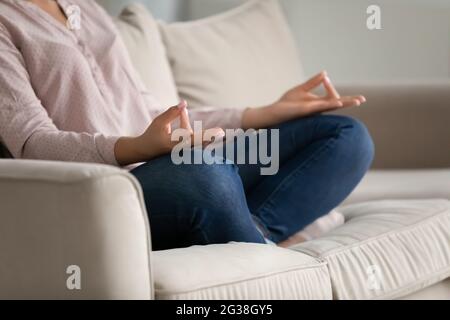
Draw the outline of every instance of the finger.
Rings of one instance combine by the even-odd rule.
[[[364,96],[360,95],[356,96],[345,96],[340,98],[341,101],[345,102],[357,100],[362,104],[366,102],[367,102],[367,100]]]
[[[194,147],[205,147],[222,139],[226,136],[225,131],[221,128],[214,128],[206,130],[205,130],[201,132],[194,132],[191,136],[191,146]]]
[[[185,109],[181,112],[180,119],[180,127],[184,129],[186,129],[191,132],[193,132],[193,130],[191,126],[189,117],[189,113],[187,109],[188,108],[183,108]],[[187,106],[187,103],[186,104]]]
[[[362,104],[367,102],[367,100],[365,96],[360,95],[358,96],[357,96],[359,100]]]
[[[211,128],[213,129],[205,130],[203,133],[204,142],[203,140],[203,146],[206,146],[216,142],[218,142],[226,136],[225,131],[221,128]]]
[[[305,94],[305,100],[316,100],[323,99],[323,97],[321,97],[315,94],[309,92]]]
[[[318,100],[312,101],[308,103],[308,108],[312,110],[312,112],[322,112],[327,111],[331,109],[335,109],[340,108],[344,106],[343,102],[339,100],[333,99],[328,100],[322,99],[323,100]]]
[[[367,100],[364,96],[360,95],[356,96],[351,96],[341,97],[341,99],[350,100],[357,100],[362,104],[367,102]]]
[[[343,97],[339,100],[343,103],[344,107],[348,107],[359,106],[363,103],[360,96],[346,96],[348,97]]]
[[[178,105],[170,108],[155,119],[154,122],[158,123],[162,125],[168,125],[179,117],[181,113],[186,107],[186,101],[182,102]]]
[[[323,84],[324,82],[324,86],[328,94],[328,97],[334,99],[340,99],[341,97],[340,95],[332,83],[330,78],[327,75],[324,79]]]
[[[324,80],[327,75],[328,74],[324,71],[315,76],[300,86],[301,89],[308,92],[316,88],[322,84]]]

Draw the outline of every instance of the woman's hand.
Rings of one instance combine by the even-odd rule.
[[[277,102],[267,107],[259,108],[250,108],[245,111],[243,117],[243,127],[257,129],[270,127],[294,119],[308,116],[319,113],[333,111],[338,109],[359,106],[367,101],[364,96],[351,96],[341,97],[333,85],[326,72],[322,72],[303,84],[290,90]],[[326,91],[326,96],[319,96],[311,92],[323,84]]]
[[[185,130],[185,134],[183,134],[184,141],[186,141],[192,145],[199,140],[203,144],[203,132],[194,132],[191,126],[187,108],[187,101],[182,101],[179,105],[168,109],[166,112],[154,119],[150,126],[141,136],[135,137],[124,137],[118,140],[115,147],[115,153],[117,162],[122,166],[148,161],[167,154],[171,153],[173,149],[181,141],[173,141],[172,136],[172,124],[175,120],[180,119],[180,128]],[[224,131],[220,128],[216,128],[211,132],[214,132],[214,136],[218,136],[225,135]],[[196,136],[201,134],[201,138]]]
[[[172,127],[171,123],[180,118],[181,127],[192,131],[187,113],[187,103],[184,101],[177,106],[172,107],[155,119],[154,120],[149,127],[141,136],[135,137],[123,137],[118,140],[115,147],[115,153],[117,162],[122,166],[148,161],[157,157],[171,152],[176,143],[171,141]]]

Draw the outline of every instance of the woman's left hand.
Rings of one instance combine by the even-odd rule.
[[[341,108],[356,107],[366,102],[366,98],[362,95],[341,97],[332,83],[326,72],[322,72],[303,84],[292,89],[285,94],[280,100],[269,106],[261,108],[249,108],[244,112],[243,123],[243,128],[253,128],[257,129],[271,127],[287,121],[319,113],[333,111]],[[319,96],[311,92],[323,84],[326,91],[325,96]]]

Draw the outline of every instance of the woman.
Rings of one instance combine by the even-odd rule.
[[[343,201],[360,181],[370,166],[373,156],[373,144],[365,126],[348,117],[318,115],[326,111],[358,106],[366,101],[362,96],[340,97],[324,71],[306,83],[289,91],[278,101],[269,106],[242,110],[194,110],[188,115],[186,102],[166,110],[148,93],[133,70],[129,58],[110,17],[92,0],[0,0],[0,137],[15,158],[21,158],[100,163],[119,166],[143,164],[130,170],[143,187],[152,230],[153,245],[156,250],[233,241],[259,243],[271,241],[285,247],[293,235],[307,225],[326,214]],[[174,165],[169,154],[174,145],[170,136],[173,121],[178,121],[184,129],[191,130],[190,123],[194,120],[201,120],[204,128],[271,128],[280,130],[280,170],[275,176],[260,176],[260,165],[237,165],[230,161],[215,165]],[[80,29],[71,24],[74,5],[81,11]],[[310,91],[323,84],[328,92],[325,97],[316,96]]]

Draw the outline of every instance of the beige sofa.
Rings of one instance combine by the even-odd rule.
[[[346,217],[346,224],[317,239],[286,250],[273,246],[237,243],[155,252],[151,251],[151,235],[140,186],[126,171],[102,165],[13,160],[0,160],[0,298],[59,299],[450,299],[450,176],[449,127],[447,123],[450,116],[450,83],[422,84],[340,85],[343,92],[360,92],[368,95],[368,106],[349,112],[365,121],[371,130],[377,146],[375,168],[340,209]],[[159,98],[169,105],[178,100],[178,95],[188,98],[194,106],[225,100],[237,106],[265,102],[302,76],[292,70],[301,66],[297,59],[279,8],[274,0],[254,1],[220,16],[196,22],[167,25],[157,22],[139,5],[132,5],[126,9],[117,23],[139,73],[150,91],[158,92]],[[265,57],[259,60],[270,65],[273,55],[279,55],[278,65],[271,66],[271,78],[263,77],[256,58],[249,62],[248,52],[258,52]],[[240,93],[241,87],[233,86],[215,92],[214,85],[223,86],[230,77],[238,77],[240,82],[246,84],[245,92],[260,93],[253,99]],[[256,36],[241,42],[234,38],[268,24],[270,29],[263,34],[274,36],[275,40]],[[79,267],[80,289],[70,290],[71,273],[70,265]],[[199,41],[206,41],[201,57],[189,55],[190,50],[198,50]],[[240,68],[222,72],[208,61],[229,69],[231,63]],[[278,49],[267,45],[266,41],[276,41]],[[221,47],[233,43],[233,50]],[[254,72],[240,72],[250,67]],[[254,51],[259,46],[267,50]]]

